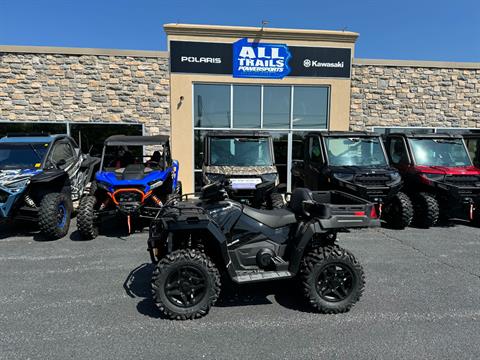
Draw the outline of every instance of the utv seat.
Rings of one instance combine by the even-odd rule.
[[[295,215],[293,212],[287,209],[280,209],[266,210],[256,209],[245,205],[243,210],[244,214],[262,223],[271,228],[277,228],[289,225],[297,222]]]
[[[122,180],[139,180],[144,178],[146,174],[154,170],[150,169],[152,168],[146,167],[142,164],[130,164],[132,165],[128,165],[124,168],[119,169],[115,170],[115,172],[117,179]]]

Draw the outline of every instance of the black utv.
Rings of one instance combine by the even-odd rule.
[[[292,172],[295,186],[304,186],[314,190],[324,190],[335,189],[348,192],[377,204],[377,211],[390,227],[402,229],[409,225],[413,216],[413,208],[409,197],[400,191],[402,187],[402,180],[398,170],[390,166],[380,135],[369,132],[345,132],[331,131],[308,133],[305,138],[304,161],[294,161]]]
[[[166,204],[151,224],[148,245],[152,262],[156,265],[152,280],[153,299],[160,311],[167,317],[180,320],[197,318],[206,315],[219,296],[222,272],[224,281],[232,281],[239,284],[277,280],[297,277],[302,285],[304,294],[309,304],[318,311],[326,313],[338,313],[348,311],[359,299],[364,289],[364,272],[357,259],[349,252],[336,244],[334,234],[340,229],[379,226],[374,205],[360,198],[339,191],[327,191],[313,192],[304,188],[295,188],[287,208],[268,210],[256,209],[228,198],[223,186],[217,182],[204,187],[199,200],[192,200]]]
[[[245,204],[255,207],[279,208],[284,206],[284,200],[281,194],[273,188],[269,191],[258,191],[258,184],[264,184],[259,188],[264,188],[268,182],[279,186],[279,177],[275,162],[272,137],[269,133],[258,131],[213,131],[207,133],[204,139],[204,159],[202,168],[203,184],[207,185],[215,182],[228,182],[227,190],[230,198],[237,200]]]

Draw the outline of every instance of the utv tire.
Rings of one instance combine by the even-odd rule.
[[[349,310],[359,299],[363,293],[365,282],[364,270],[354,256],[346,250],[336,245],[314,248],[307,252],[303,260],[300,275],[305,296],[310,305],[319,312],[333,314],[345,312]]]
[[[439,216],[439,206],[438,202],[434,197],[427,193],[418,193],[413,199],[413,207],[414,211],[413,224],[419,227],[424,228],[428,228],[434,226],[438,222]]]
[[[77,227],[83,239],[93,239],[98,236],[99,232],[97,221],[95,214],[95,212],[97,201],[96,197],[92,196],[84,196],[80,201],[78,213],[77,218]]]
[[[97,182],[96,181],[92,181],[90,184],[89,188],[88,195],[94,196],[98,188]]]
[[[384,218],[388,225],[393,228],[398,229],[403,229],[410,225],[412,221],[414,212],[412,202],[408,196],[404,192],[399,192],[392,198],[387,210],[384,214]]]
[[[220,293],[221,284],[219,271],[211,260],[203,253],[197,250],[187,249],[189,250],[177,250],[167,255],[158,262],[154,271],[152,278],[152,288],[153,300],[160,311],[168,318],[178,320],[183,320],[199,318],[205,316],[211,307],[217,300]]]
[[[270,200],[271,208],[273,209],[277,209],[284,208],[285,206],[285,204],[283,196],[279,193],[278,193],[275,192],[270,195]]]
[[[42,199],[38,211],[38,222],[41,233],[48,239],[59,239],[65,236],[68,232],[71,218],[72,208],[72,202],[69,194],[61,192],[62,193],[47,193]]]

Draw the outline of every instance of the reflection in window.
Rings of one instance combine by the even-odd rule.
[[[260,112],[261,108],[260,104],[261,98],[261,86],[238,85],[240,86],[233,86],[233,127],[238,128],[260,128]]]
[[[328,87],[323,87],[294,86],[293,119],[293,128],[327,128],[328,102]]]
[[[264,86],[263,101],[263,128],[289,128],[290,118],[291,88],[283,86]]]
[[[230,127],[230,86],[228,85],[196,84],[198,85],[194,85],[194,123],[196,127],[204,127],[213,128]]]

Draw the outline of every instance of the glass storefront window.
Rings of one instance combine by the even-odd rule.
[[[194,126],[197,127],[217,128],[226,127],[230,127],[230,85],[197,84],[194,87]]]
[[[6,136],[8,134],[19,134],[32,133],[57,134],[67,134],[67,128],[66,124],[62,123],[51,123],[29,122],[11,122],[2,122],[0,126],[0,137]]]
[[[261,96],[261,86],[239,85],[235,85],[233,88],[233,128],[260,128]]]
[[[294,86],[294,93],[293,109],[292,128],[314,129],[321,128],[327,128],[328,108],[328,87]]]
[[[289,128],[290,120],[291,96],[291,87],[283,86],[264,86],[263,103],[263,128],[281,128],[285,129]]]

